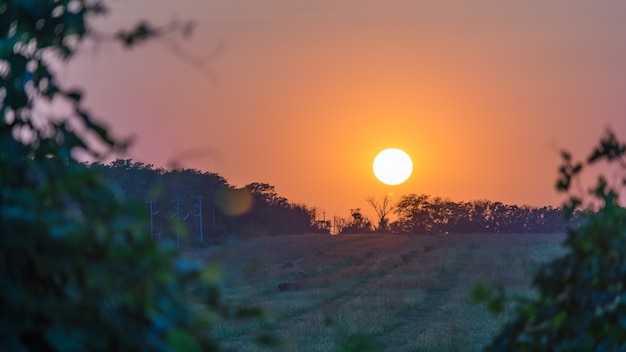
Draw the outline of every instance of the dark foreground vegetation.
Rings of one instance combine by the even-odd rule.
[[[54,68],[62,61],[69,60],[84,40],[108,38],[114,44],[132,45],[158,35],[164,30],[180,30],[181,24],[160,28],[143,23],[130,30],[121,30],[114,35],[100,36],[91,30],[90,21],[105,14],[107,1],[75,0],[43,1],[0,0],[0,351],[210,351],[219,348],[211,331],[215,317],[236,315],[237,311],[226,311],[219,298],[217,271],[183,259],[175,248],[159,244],[148,236],[148,223],[144,205],[119,196],[99,173],[76,161],[77,154],[97,159],[123,147],[123,143],[114,140],[82,105],[82,93],[57,82]],[[51,102],[65,107],[66,114],[55,117]]]

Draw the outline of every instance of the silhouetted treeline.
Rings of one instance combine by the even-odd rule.
[[[389,232],[394,233],[429,234],[468,233],[555,233],[565,231],[567,226],[575,227],[580,218],[579,212],[569,224],[564,223],[561,209],[549,206],[537,207],[511,205],[485,200],[479,200],[467,202],[455,202],[437,197],[426,195],[409,194],[403,196],[394,206],[394,212],[397,217],[396,221],[390,223]],[[360,209],[351,209],[352,220],[344,220],[339,225],[338,229],[340,233],[361,233],[374,231],[370,221],[361,213]]]
[[[314,220],[314,211],[303,205],[290,203],[287,199],[278,195],[273,186],[263,183],[252,183],[240,189],[228,184],[226,180],[218,174],[191,169],[180,169],[168,170],[128,159],[118,159],[109,164],[93,163],[89,167],[98,168],[109,181],[115,184],[123,195],[144,202],[147,213],[151,211],[150,222],[151,233],[156,239],[177,241],[185,245],[195,245],[219,242],[232,235],[241,237],[265,235],[329,232]],[[180,237],[176,226],[171,226],[176,218],[186,229],[188,237]]]
[[[232,235],[244,237],[321,232],[330,233],[331,221],[315,220],[315,209],[302,204],[294,204],[278,194],[273,186],[265,183],[252,183],[242,188],[232,186],[219,174],[191,169],[180,169],[168,170],[128,159],[119,159],[109,164],[95,163],[89,166],[99,169],[108,180],[116,185],[124,196],[142,201],[149,216],[151,234],[157,239],[178,241],[185,245],[198,245],[219,242]],[[396,219],[382,232],[422,234],[471,233],[548,233],[563,232],[567,225],[562,221],[561,209],[553,207],[537,207],[510,205],[484,200],[457,202],[427,195],[407,194],[392,206]],[[359,209],[350,209],[351,219],[334,218],[334,232],[343,234],[375,232],[373,224]],[[177,220],[184,226],[188,237],[178,236],[183,232],[172,224]],[[575,216],[568,226],[575,226],[580,216]]]

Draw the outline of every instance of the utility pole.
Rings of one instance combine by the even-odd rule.
[[[154,208],[154,203],[156,203],[155,201],[151,200],[149,200],[148,203],[149,203],[150,219],[150,230],[151,238],[154,238],[154,221],[153,217],[159,213],[159,211],[158,209],[155,213]]]
[[[198,212],[199,220],[199,234],[200,242],[203,243],[203,227],[202,208],[202,197],[200,194],[198,197],[198,204],[199,214]]]
[[[179,239],[180,235],[179,233],[180,229],[179,216],[179,209],[180,201],[178,197],[176,200],[176,229],[177,243],[177,247],[179,247]]]
[[[215,195],[213,194],[211,198],[212,212],[212,233],[214,240],[216,237],[216,227],[215,208]]]
[[[153,233],[154,235],[153,228],[153,201],[151,200],[149,200],[149,204],[150,218],[150,230],[151,238],[153,238]]]
[[[231,220],[232,232],[232,236],[235,236],[236,234],[236,230],[235,225],[236,227],[235,219],[235,215],[231,214],[230,216]],[[230,209],[234,209],[234,200],[232,196],[229,198]]]

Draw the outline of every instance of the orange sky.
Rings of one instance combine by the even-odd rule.
[[[195,20],[198,28],[189,40],[176,39],[178,45],[195,57],[206,58],[224,42],[220,55],[198,70],[173,53],[168,41],[157,41],[128,52],[109,45],[86,46],[82,54],[64,69],[62,78],[86,88],[86,104],[120,136],[138,136],[127,156],[160,166],[176,160],[184,166],[219,173],[236,187],[253,182],[268,182],[289,200],[323,208],[330,215],[349,216],[349,208],[369,208],[363,198],[393,192],[396,196],[409,193],[424,193],[456,200],[486,199],[529,205],[559,204],[554,185],[561,147],[585,156],[608,125],[626,139],[626,36],[626,2],[619,0],[593,2],[578,0],[473,1],[463,0],[368,0],[364,1],[228,0],[136,0],[117,2],[110,17],[97,23],[99,29],[109,31],[142,18],[164,22],[174,18]],[[402,148],[414,158],[414,174],[404,185],[391,187],[377,181],[370,168],[377,151],[390,147]],[[217,79],[211,82],[202,74],[210,71]]]

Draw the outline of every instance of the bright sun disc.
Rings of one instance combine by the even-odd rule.
[[[375,158],[373,164],[373,170],[376,177],[383,183],[390,185],[397,185],[402,183],[410,177],[413,167],[412,161],[409,155],[405,152],[396,148],[391,148],[381,151]]]

